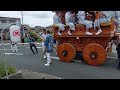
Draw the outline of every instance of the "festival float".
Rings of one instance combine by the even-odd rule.
[[[76,24],[75,31],[71,31],[72,35],[68,35],[69,26],[65,25],[65,31],[60,33],[63,35],[59,35],[57,34],[58,30],[58,27],[54,25],[52,26],[53,34],[54,38],[58,41],[58,46],[57,53],[60,60],[65,62],[69,62],[73,61],[75,57],[77,52],[81,52],[83,56],[84,61],[88,64],[90,65],[94,65],[96,66],[104,64],[105,61],[107,57],[107,52],[112,52],[112,48],[109,43],[110,40],[112,36],[116,34],[114,30],[115,25],[114,23],[114,19],[112,16],[111,21],[112,22],[102,23],[101,22],[101,26],[100,24],[102,31],[103,32],[98,35],[95,35],[96,31],[97,33],[97,27],[95,31],[93,27],[92,29],[91,27],[90,32],[94,34],[92,35],[86,35],[85,32],[86,30],[85,25],[80,24]],[[61,15],[61,20],[64,25],[65,23],[65,11],[60,11]],[[97,19],[99,18],[99,14],[97,11],[95,14],[95,18]],[[86,19],[91,19],[92,17],[88,14]]]

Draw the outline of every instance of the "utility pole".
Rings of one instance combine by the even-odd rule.
[[[21,11],[22,20],[22,24],[23,34],[23,38],[25,36],[23,23],[23,11]]]

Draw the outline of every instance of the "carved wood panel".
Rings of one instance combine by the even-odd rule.
[[[97,33],[97,28],[96,30],[90,29],[90,32],[93,33],[93,36],[89,36],[85,34],[86,29],[85,26],[86,25],[82,25],[80,24],[76,25],[76,30],[71,32],[72,34],[70,37],[68,34],[68,27],[65,26],[65,31],[61,32],[62,35],[60,36],[57,34],[58,30],[59,29],[55,26],[52,26],[53,34],[54,32],[54,37],[58,40],[59,44],[65,43],[69,43],[73,45],[75,47],[76,51],[81,51],[89,44],[93,43],[97,43],[101,45],[101,47],[102,45],[104,49],[106,49],[108,42],[111,36],[110,37],[111,31],[115,30],[114,29],[114,23],[110,26],[105,27],[101,27],[102,29],[102,33],[98,35],[95,35],[96,31]],[[61,17],[62,23],[65,23],[65,11],[61,11]],[[79,37],[79,39],[76,39],[76,37]]]
[[[78,39],[75,38],[77,37],[68,37],[70,38],[65,37],[59,38],[57,36],[56,40],[57,38],[58,42],[59,45],[63,43],[69,43],[73,45],[76,50],[77,51],[81,51],[88,45],[92,43],[96,43],[101,45],[104,49],[106,49],[108,42],[110,38],[108,37],[81,37]]]

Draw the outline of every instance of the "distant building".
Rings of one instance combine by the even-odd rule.
[[[16,23],[16,25],[18,25],[21,29],[21,19],[20,18],[16,18],[4,17],[0,17],[0,31],[7,25],[11,23]],[[7,30],[11,27],[9,26],[4,29]]]
[[[32,28],[28,25],[26,24],[22,25],[21,26],[21,35],[23,32],[23,26],[24,28],[24,32],[25,34],[29,32],[28,31]]]
[[[40,26],[35,26],[34,30],[36,31],[34,32],[43,32],[41,31],[45,28]]]
[[[44,28],[47,30],[50,30],[51,32],[51,25]]]
[[[20,18],[16,18],[4,17],[0,17],[0,34],[2,30],[6,25],[7,25],[11,23],[16,23],[16,25],[18,25],[21,29],[21,19]],[[3,39],[10,39],[9,32],[10,25],[6,27],[3,34]],[[0,35],[0,37],[1,37],[1,36]]]

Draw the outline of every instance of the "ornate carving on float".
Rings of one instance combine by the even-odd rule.
[[[105,26],[101,26],[103,32],[100,34],[99,35],[95,35],[96,31],[97,33],[97,27],[96,30],[93,30],[93,28],[90,29],[90,33],[91,32],[94,34],[91,36],[85,35],[85,31],[86,31],[85,25],[79,24],[76,25],[75,30],[76,31],[73,31],[71,36],[68,35],[67,32],[69,28],[68,26],[65,26],[65,31],[60,33],[63,35],[59,36],[57,33],[58,31],[58,27],[54,26],[52,28],[54,32],[54,36],[58,42],[59,46],[58,47],[59,49],[57,50],[62,50],[65,51],[62,49],[65,49],[69,54],[70,50],[68,49],[69,46],[73,52],[71,54],[73,55],[69,57],[71,58],[66,60],[65,59],[65,58],[63,59],[64,55],[62,54],[60,54],[62,52],[58,51],[59,55],[58,55],[62,60],[63,61],[69,62],[73,60],[76,53],[75,51],[82,51],[83,53],[84,58],[86,63],[90,64],[91,65],[102,65],[106,59],[106,54],[108,50],[110,53],[111,48],[110,47],[107,51],[106,49],[108,45],[108,41],[110,40],[111,36],[111,31],[114,31],[114,23],[112,19],[112,25]],[[63,11],[61,11],[62,17],[61,15],[62,23],[65,23],[65,12]],[[84,55],[88,54],[88,57]],[[89,51],[87,54],[87,50]],[[66,50],[65,48],[62,47],[66,47]],[[97,18],[99,18],[98,16]],[[68,46],[68,47],[67,47],[65,46]],[[102,55],[101,53],[102,51]]]

